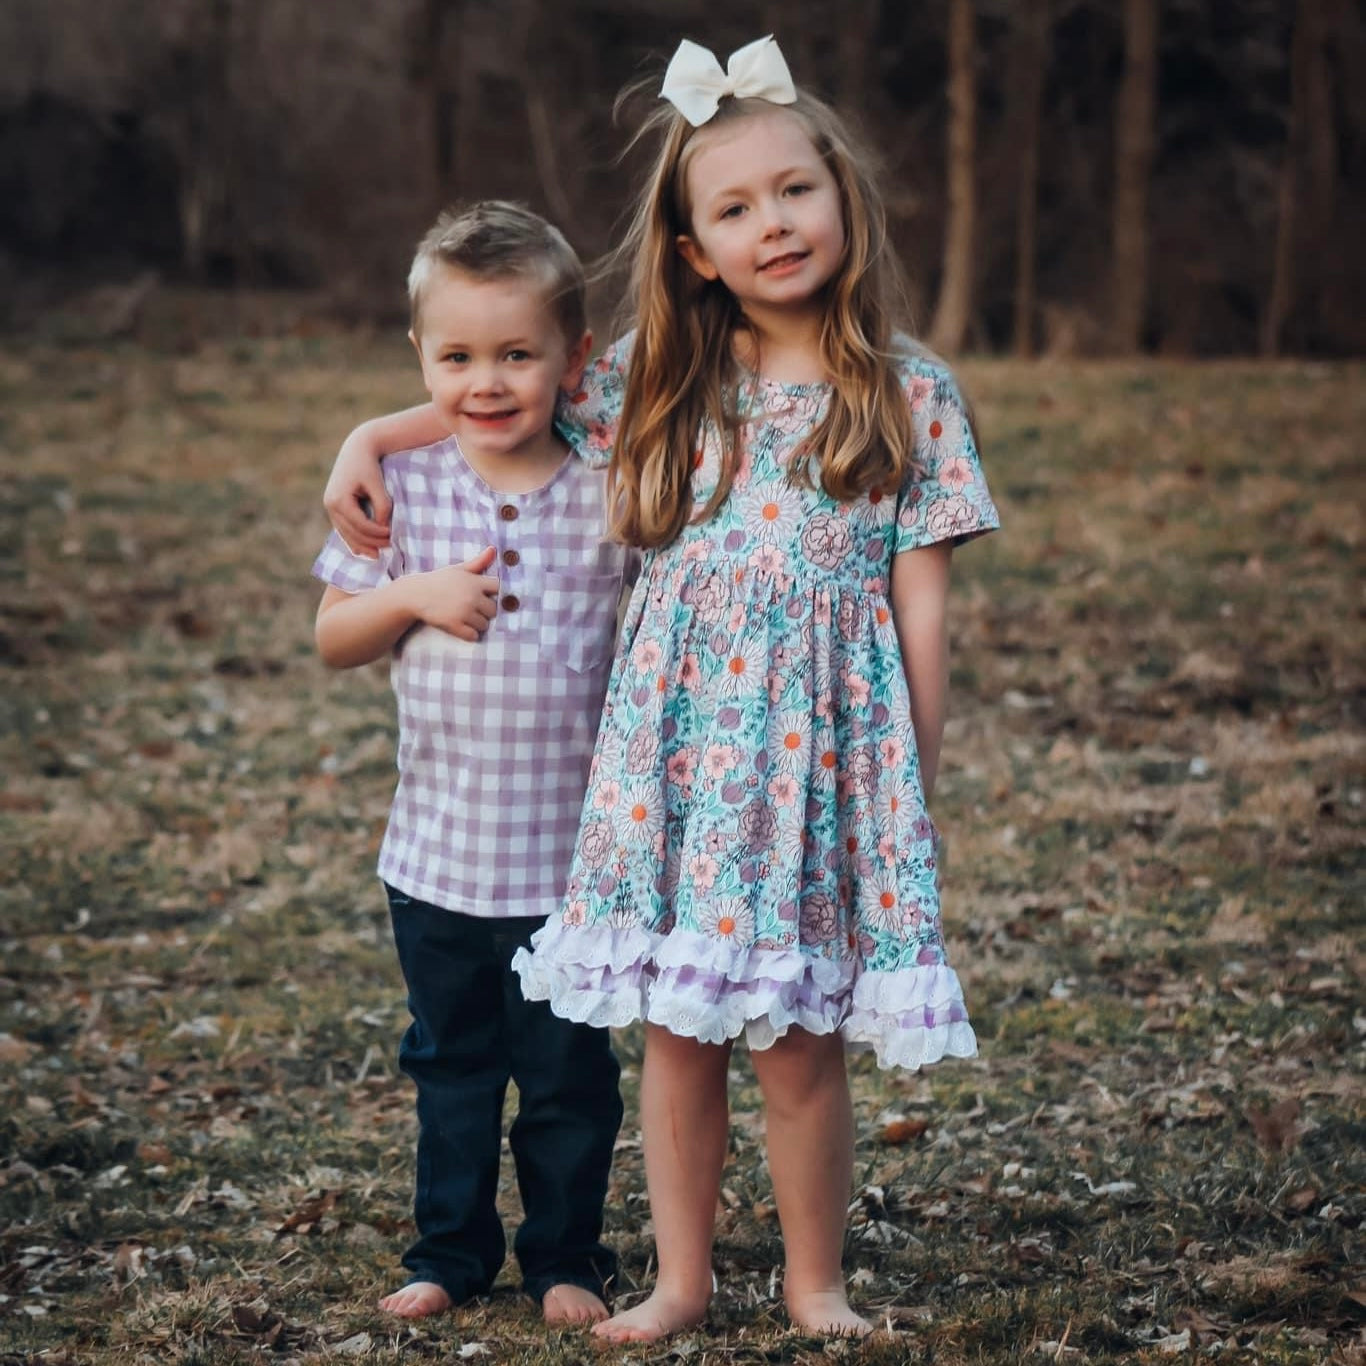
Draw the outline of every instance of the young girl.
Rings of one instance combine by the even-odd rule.
[[[958,980],[945,958],[936,887],[936,833],[925,806],[937,773],[947,691],[946,607],[952,546],[998,525],[963,404],[949,371],[891,328],[895,275],[877,192],[837,116],[793,86],[777,47],[766,38],[733,55],[725,74],[709,53],[685,42],[671,63],[650,131],[660,144],[629,234],[635,330],[597,361],[573,412],[609,465],[617,537],[646,550],[613,668],[564,908],[517,961],[524,992],[571,1019],[603,1026],[647,1022],[640,1105],[646,1172],[659,1261],[654,1292],[594,1330],[613,1341],[652,1340],[701,1320],[712,1292],[711,1237],[728,1135],[726,1076],[732,1041],[745,1035],[766,1106],[768,1156],[786,1251],[784,1294],[791,1320],[805,1328],[857,1335],[871,1328],[848,1304],[840,1265],[854,1150],[844,1044],[872,1045],[880,1065],[909,1067],[976,1052]],[[347,539],[376,546],[385,536],[374,448],[411,444],[428,418],[416,409],[353,434],[329,486],[328,505]],[[367,526],[357,500],[369,496],[381,519]]]

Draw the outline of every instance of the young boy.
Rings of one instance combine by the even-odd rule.
[[[604,476],[576,456],[552,425],[558,392],[575,390],[588,354],[582,266],[557,229],[518,205],[487,201],[441,218],[420,244],[410,273],[411,335],[433,403],[451,433],[448,440],[386,458],[383,473],[391,507],[391,543],[375,560],[358,556],[334,532],[312,570],[327,585],[316,618],[317,647],[328,665],[351,668],[390,654],[399,717],[398,784],[379,860],[413,1020],[400,1045],[400,1066],[416,1083],[419,1124],[415,1210],[418,1238],[402,1259],[413,1279],[380,1306],[406,1318],[438,1313],[488,1291],[504,1260],[505,1239],[496,1208],[503,1098],[510,1077],[519,1089],[519,1109],[509,1137],[526,1217],[513,1242],[526,1288],[552,1325],[600,1320],[616,1258],[599,1240],[610,1160],[621,1117],[619,1071],[605,1030],[571,1024],[523,998],[509,962],[550,913],[559,912],[612,654],[617,600],[632,564],[628,551],[604,541]]]

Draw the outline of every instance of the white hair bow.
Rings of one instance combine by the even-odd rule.
[[[771,35],[750,43],[731,54],[724,72],[712,51],[686,39],[681,42],[669,63],[660,95],[671,102],[691,125],[698,128],[716,114],[721,98],[760,98],[779,104],[792,104],[797,97],[787,64]]]

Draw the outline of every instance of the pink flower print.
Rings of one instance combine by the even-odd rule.
[[[903,907],[901,921],[903,930],[908,933],[914,933],[918,931],[924,919],[924,912],[923,907],[919,901],[912,899]]]
[[[666,768],[669,781],[686,793],[690,791],[695,778],[696,752],[689,747],[680,750],[668,758]]]
[[[836,936],[838,925],[838,908],[836,902],[827,892],[818,890],[807,895],[801,903],[799,918],[799,935],[801,943],[811,945],[830,943]]]
[[[799,792],[799,788],[795,778],[787,774],[779,774],[772,778],[767,785],[767,790],[776,805],[780,807],[791,807],[795,805]]]
[[[787,558],[784,552],[776,546],[766,544],[760,546],[750,554],[748,562],[752,572],[758,577],[771,579],[780,588],[785,588],[790,580],[787,574]]]
[[[881,835],[878,841],[877,849],[879,855],[886,864],[891,865],[896,862],[897,846],[894,834],[887,833]]]
[[[770,704],[775,706],[779,704],[787,687],[788,679],[776,671],[769,674],[767,688]]]
[[[709,777],[716,781],[723,780],[735,766],[738,760],[738,752],[733,745],[709,745],[703,756],[703,767]]]
[[[715,858],[705,852],[694,856],[689,863],[689,873],[696,886],[706,890],[711,888],[719,871],[719,864]]]
[[[812,609],[812,619],[815,624],[822,627],[828,627],[832,620],[832,611],[830,597],[827,592],[818,592],[815,596]]]
[[[598,786],[593,795],[593,804],[596,809],[610,811],[614,809],[620,800],[620,785],[616,781],[608,780]]]
[[[821,720],[830,721],[834,719],[834,706],[833,693],[828,690],[824,690],[815,697],[814,708],[816,716]]]
[[[695,653],[689,653],[684,656],[679,668],[679,681],[683,687],[689,691],[696,691],[701,684],[702,677],[698,659]]]
[[[728,629],[733,634],[738,634],[747,621],[749,614],[749,609],[744,603],[737,603],[732,606],[728,622]]]
[[[603,820],[590,820],[585,823],[580,831],[578,848],[580,856],[587,867],[594,870],[602,868],[606,863],[613,847],[613,829],[610,822]]]
[[[632,661],[636,670],[644,675],[656,672],[662,657],[662,651],[658,641],[648,636],[638,640],[632,652]]]
[[[823,513],[817,513],[808,520],[802,532],[801,541],[802,548],[808,559],[819,568],[832,570],[840,565],[852,550],[852,539],[846,521],[842,518]]]
[[[972,464],[963,454],[949,456],[941,464],[937,473],[940,484],[958,493],[973,482],[975,477]]]
[[[916,526],[920,519],[924,494],[922,485],[917,484],[903,496],[898,517],[898,525],[904,529],[910,529]]]
[[[853,706],[859,708],[865,707],[868,703],[870,695],[870,689],[868,681],[860,674],[851,670],[842,671],[844,675],[842,680],[849,703]]]
[[[898,768],[905,759],[905,747],[898,737],[892,736],[882,740],[878,747],[883,768]]]
[[[714,547],[712,542],[705,538],[700,538],[686,544],[683,548],[681,558],[682,564],[686,566],[698,561],[710,560]]]
[[[919,409],[934,392],[934,381],[926,377],[917,375],[912,377],[906,385],[906,393],[909,405],[913,412]]]
[[[566,905],[562,915],[562,923],[569,926],[580,926],[584,924],[586,919],[586,903],[583,899],[570,900]]]

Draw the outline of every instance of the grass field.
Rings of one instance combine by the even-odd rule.
[[[707,1328],[652,1348],[600,1353],[579,1333],[548,1335],[508,1282],[487,1304],[409,1329],[375,1311],[406,1238],[414,1130],[409,1089],[393,1060],[406,1015],[373,865],[392,779],[392,708],[383,669],[329,675],[313,656],[311,558],[325,530],[317,495],[337,442],[356,418],[414,400],[416,371],[398,344],[306,337],[205,343],[188,357],[132,346],[0,348],[0,944],[0,1363],[448,1362],[1161,1362],[1361,1363],[1366,1357],[1363,867],[1363,535],[1366,366],[964,364],[1006,532],[966,548],[955,562],[953,709],[935,815],[948,836],[946,927],[981,1041],[981,1058],[904,1076],[852,1063],[859,1138],[847,1264],[857,1304],[885,1328],[866,1344],[827,1343],[786,1330],[775,1278],[781,1247],[763,1165],[759,1105],[745,1054],[736,1052],[731,1158],[718,1220],[718,1296]],[[628,1106],[608,1215],[628,1297],[650,1282],[651,1242],[634,1111],[641,1039],[620,1034]]]

